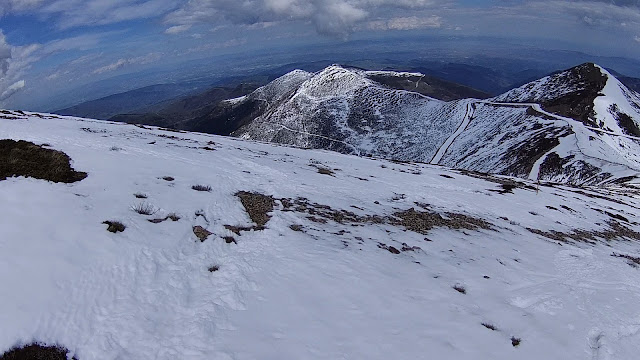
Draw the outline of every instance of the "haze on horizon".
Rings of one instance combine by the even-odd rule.
[[[247,71],[315,57],[322,60],[346,61],[366,53],[373,61],[397,50],[403,54],[428,53],[431,48],[464,57],[517,53],[521,48],[579,52],[588,56],[640,60],[640,4],[636,0],[581,1],[506,0],[215,0],[0,0],[0,107],[51,111],[54,101],[68,101],[73,89],[91,89],[104,94],[116,93],[133,87],[224,74],[232,70]],[[539,53],[540,59],[549,54]]]

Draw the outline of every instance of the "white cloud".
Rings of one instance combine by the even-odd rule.
[[[162,57],[162,53],[149,53],[149,54],[142,56],[127,58],[122,58],[114,62],[96,69],[93,72],[93,74],[100,74],[117,70],[127,66],[134,65],[143,65],[148,64],[154,62],[158,60]]]
[[[640,43],[640,36],[635,36],[634,39],[635,41]]]
[[[410,17],[398,17],[387,20],[379,20],[368,22],[368,28],[372,30],[410,30],[430,28],[440,28],[442,25],[442,21],[441,17],[434,15],[422,18],[414,16]]]
[[[25,87],[25,80],[20,80],[16,82],[7,87],[0,95],[0,101],[7,99],[11,96]]]
[[[167,29],[165,31],[166,34],[178,34],[186,31],[190,29],[191,27],[191,25],[187,25],[178,25],[170,27]]]
[[[42,16],[53,19],[57,27],[64,29],[78,26],[111,24],[123,21],[161,16],[174,9],[185,0],[0,0],[0,16],[7,13],[18,13],[26,11],[32,11]]]
[[[249,25],[263,23],[290,21],[307,22],[313,24],[319,33],[334,35],[345,35],[372,16],[383,11],[387,14],[396,13],[404,9],[423,10],[451,4],[452,0],[300,0],[190,0],[176,10],[168,14],[165,19],[166,23],[172,25],[191,25],[199,23],[209,23],[218,24],[222,22]],[[402,24],[391,23],[386,26],[402,27]]]

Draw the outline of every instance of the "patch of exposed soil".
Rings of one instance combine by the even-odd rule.
[[[403,211],[394,213],[393,216],[398,219],[390,219],[391,224],[403,226],[409,230],[422,234],[427,234],[432,229],[436,227],[446,227],[457,230],[461,229],[472,230],[482,229],[489,230],[493,229],[491,225],[484,220],[467,215],[458,213],[446,212],[444,217],[439,213],[427,210],[425,211],[419,211],[413,208]]]
[[[254,193],[244,191],[240,191],[234,195],[240,198],[241,202],[252,221],[256,224],[257,228],[263,228],[272,217],[268,214],[272,212],[275,205],[275,201],[273,197],[254,192]]]
[[[606,241],[610,241],[618,239],[635,240],[640,240],[640,233],[637,232],[623,225],[616,221],[612,220],[607,223],[608,227],[607,229],[590,231],[578,229],[568,232],[562,232],[554,230],[548,231],[547,232],[537,229],[527,228],[530,232],[547,238],[552,240],[566,243],[575,242],[585,242],[591,244],[596,244],[598,240],[602,239]]]
[[[193,232],[200,241],[203,242],[211,235],[214,234],[201,226],[194,226],[193,228]]]

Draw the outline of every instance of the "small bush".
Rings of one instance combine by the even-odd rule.
[[[105,221],[102,223],[108,225],[107,231],[114,233],[121,232],[122,232],[126,229],[125,225],[118,221]]]
[[[175,222],[175,221],[179,221],[181,218],[180,216],[175,213],[169,213],[171,214],[167,215],[167,218]]]
[[[484,327],[493,331],[497,331],[497,327],[492,324],[486,323],[482,323],[482,324]]]
[[[333,176],[334,174],[334,172],[330,169],[322,167],[318,167],[318,173],[320,174]]]
[[[454,289],[459,292],[463,294],[466,294],[466,290],[464,286],[458,284],[454,286],[453,285],[453,290]]]
[[[175,180],[176,179],[170,176],[165,176],[161,178],[164,180],[170,182]]]
[[[512,336],[511,338],[512,346],[515,347],[519,346],[521,342],[521,340],[522,339],[518,338]]]
[[[144,215],[152,215],[156,213],[157,209],[152,205],[146,202],[142,202],[133,206],[132,205],[132,210],[139,214]]]
[[[135,197],[139,199],[146,199],[148,196],[145,194],[141,193],[138,193],[134,194]]]
[[[209,273],[210,272],[214,272],[218,271],[220,267],[218,265],[214,265],[208,268]]]
[[[110,151],[119,151],[123,149],[121,148],[116,146],[112,146],[110,149]]]
[[[198,191],[206,192],[210,192],[212,190],[211,186],[205,185],[194,185],[193,187],[192,185],[192,189]]]
[[[223,239],[227,244],[231,244],[232,243],[237,244],[237,242],[234,237],[230,236],[224,236]]]
[[[33,343],[34,344],[25,345],[21,347],[15,347],[0,355],[0,360],[68,360],[67,354],[70,352],[65,348],[57,345],[49,346],[43,344]],[[71,360],[78,360],[75,356]]]

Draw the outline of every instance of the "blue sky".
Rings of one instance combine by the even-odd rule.
[[[578,1],[551,0],[294,0],[0,0],[0,107],[36,106],[46,97],[119,75],[162,67],[180,66],[190,60],[235,53],[252,53],[299,44],[337,44],[355,38],[392,38],[407,33],[434,36],[485,36],[506,38],[524,43],[531,39],[546,40],[560,46],[596,55],[620,56],[635,59],[640,58],[640,6],[636,0]]]

